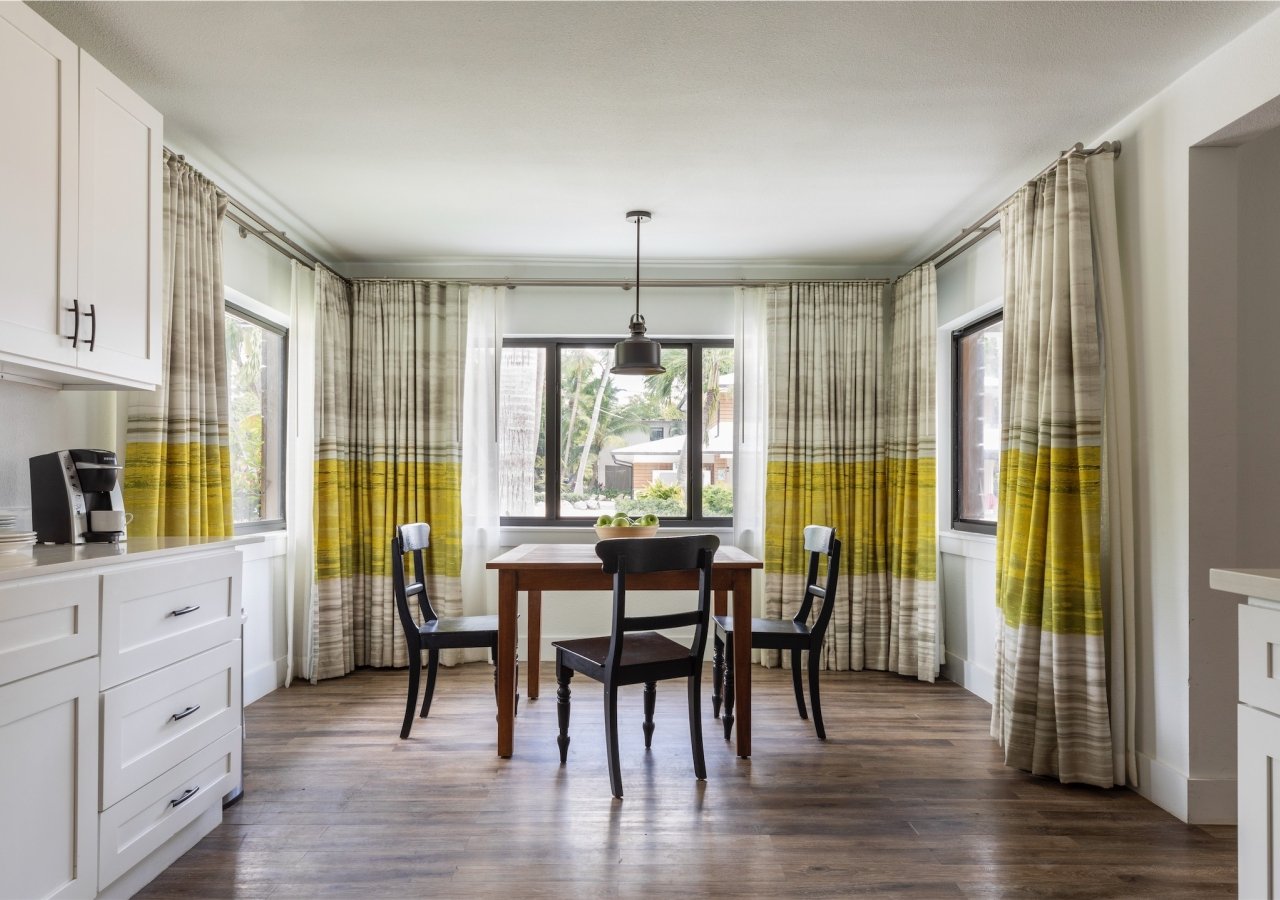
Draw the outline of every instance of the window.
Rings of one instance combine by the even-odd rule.
[[[285,519],[284,464],[287,331],[281,326],[228,301],[225,316],[232,495],[233,522],[238,533],[270,530],[283,527]]]
[[[1001,429],[1001,408],[1002,312],[997,312],[954,332],[952,338],[953,381],[952,402],[953,483],[952,528],[994,534],[996,525]]]
[[[663,342],[662,363],[668,372],[655,376],[612,375],[613,342],[508,339],[503,346],[499,427],[499,506],[505,524],[592,524],[602,515],[638,516],[647,513],[689,524],[728,524],[733,514],[733,350],[726,341]]]

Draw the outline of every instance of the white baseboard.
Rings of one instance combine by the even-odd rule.
[[[1235,779],[1194,779],[1155,758],[1137,753],[1139,781],[1137,792],[1181,820],[1193,824],[1237,824],[1237,784]]]
[[[994,702],[994,673],[988,669],[981,667],[970,661],[949,652],[945,654],[946,661],[942,670],[942,676],[964,688],[990,704]]]
[[[249,705],[283,685],[286,671],[286,659],[283,657],[260,665],[251,670],[246,670],[243,674],[244,705]]]

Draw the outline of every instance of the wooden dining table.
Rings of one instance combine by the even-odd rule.
[[[499,579],[498,620],[498,757],[508,758],[513,755],[516,690],[516,651],[518,632],[518,594],[527,593],[528,628],[528,698],[538,697],[541,630],[542,591],[611,591],[612,576],[604,572],[593,544],[527,544],[520,545],[487,562],[487,568],[497,570]],[[745,622],[752,617],[752,570],[763,568],[763,562],[733,546],[721,545],[713,562],[712,581],[715,615],[727,614],[729,593],[733,596],[732,613],[736,621]],[[750,641],[734,641],[735,726],[738,756],[745,758],[751,754],[751,652]],[[697,573],[688,571],[628,575],[628,590],[697,589]]]

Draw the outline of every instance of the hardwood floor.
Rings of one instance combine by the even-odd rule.
[[[823,706],[829,740],[823,744],[796,714],[789,672],[755,669],[754,757],[738,760],[711,715],[709,682],[703,689],[703,711],[708,780],[698,784],[692,773],[684,689],[659,684],[652,751],[643,750],[641,686],[623,691],[619,713],[625,800],[610,797],[599,684],[575,678],[568,765],[559,767],[554,687],[533,703],[521,698],[513,759],[497,759],[491,668],[475,664],[441,671],[430,719],[416,720],[410,740],[399,740],[406,672],[364,670],[346,678],[276,691],[249,707],[245,799],[227,811],[224,823],[137,896],[142,897],[630,897],[666,894],[750,897],[832,897],[865,894],[911,897],[1206,897],[1235,895],[1235,829],[1187,826],[1130,791],[1067,787],[1005,768],[988,733],[989,706],[949,682],[928,685],[882,673],[823,673]],[[548,666],[541,683],[555,685]]]

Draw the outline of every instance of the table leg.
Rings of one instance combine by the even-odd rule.
[[[518,623],[517,606],[518,586],[516,572],[500,569],[499,577],[498,617],[499,621],[498,640],[498,718],[497,752],[500,757],[509,758],[513,752],[516,683],[515,672]]]
[[[539,696],[539,677],[541,622],[541,591],[530,589],[527,593],[528,630],[528,663],[528,699],[533,700]]]
[[[747,570],[735,571],[733,583],[733,614],[736,638],[733,643],[734,676],[737,748],[738,755],[744,759],[751,756],[751,656],[750,623],[752,612],[751,572]]]
[[[714,590],[713,614],[717,616],[726,616],[728,611],[727,602],[728,591],[721,589]]]

